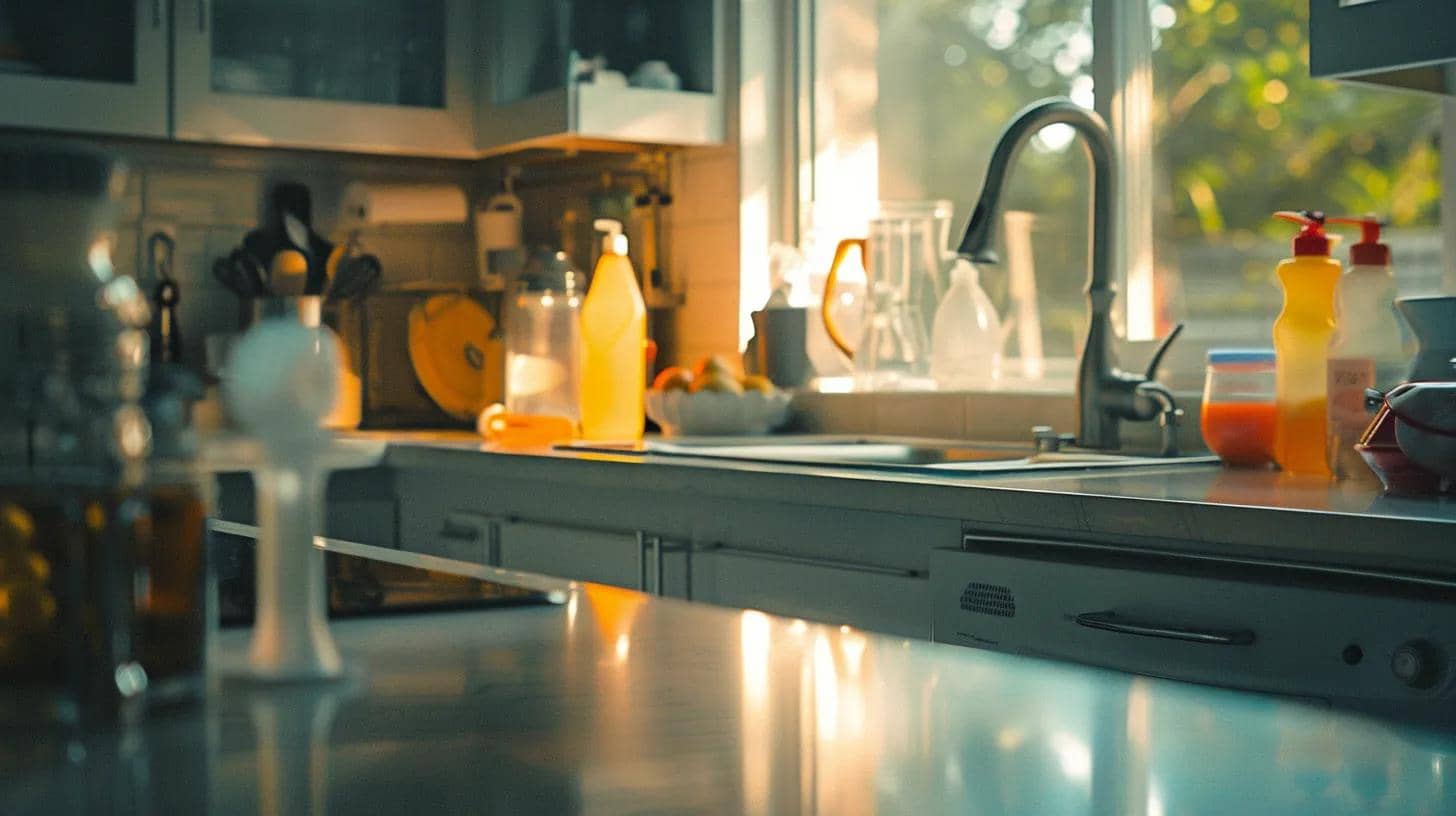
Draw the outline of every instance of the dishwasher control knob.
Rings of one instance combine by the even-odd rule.
[[[1409,687],[1424,690],[1434,686],[1442,674],[1442,660],[1436,649],[1429,642],[1416,640],[1407,642],[1396,649],[1391,660],[1391,669],[1396,678]]]

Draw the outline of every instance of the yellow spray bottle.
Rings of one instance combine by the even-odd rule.
[[[1273,340],[1276,352],[1276,414],[1274,459],[1285,472],[1303,475],[1330,475],[1326,450],[1327,424],[1327,372],[1328,350],[1335,327],[1335,290],[1341,274],[1341,264],[1330,256],[1330,239],[1325,233],[1323,212],[1276,212],[1275,217],[1301,224],[1302,230],[1293,242],[1294,256],[1281,262],[1275,271],[1284,291],[1284,306],[1273,327]]]

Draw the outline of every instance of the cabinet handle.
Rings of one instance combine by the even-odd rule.
[[[925,579],[926,573],[916,570],[865,564],[861,563],[816,557],[791,555],[721,544],[711,548],[714,551],[735,557],[784,562],[788,563],[829,568],[864,573],[914,579]]]
[[[648,542],[648,535],[641,530],[635,532],[638,559],[639,591],[648,593],[648,558],[647,554]]]
[[[1246,629],[1228,630],[1202,630],[1121,618],[1112,611],[1101,611],[1078,614],[1074,619],[1077,624],[1084,627],[1122,634],[1184,641],[1212,645],[1251,645],[1255,639],[1255,632]]]
[[[457,513],[447,515],[439,533],[441,537],[464,541],[482,543],[485,547],[484,556],[486,565],[496,567],[501,566],[500,537],[499,523],[495,519],[470,513]]]
[[[642,531],[636,531],[638,553],[639,591],[660,596],[664,594],[664,553],[667,548],[661,536],[650,535]],[[649,571],[653,581],[649,585]],[[649,556],[652,562],[649,566]]]
[[[654,594],[660,596],[664,595],[664,550],[662,538],[658,536],[652,536],[651,541],[654,560]]]

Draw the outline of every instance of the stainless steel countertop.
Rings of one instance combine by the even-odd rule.
[[[1153,549],[1386,569],[1456,577],[1456,496],[1407,497],[1387,496],[1368,484],[1286,476],[1277,472],[1227,469],[1211,464],[1098,471],[951,475],[549,450],[507,452],[490,449],[471,433],[373,433],[359,436],[388,441],[384,465],[596,488],[630,488],[666,498],[686,494],[956,518],[971,530],[1086,540]]]
[[[1371,720],[1289,701],[847,630],[647,597],[626,590],[535,581],[562,589],[568,601],[559,606],[345,621],[333,627],[355,675],[344,685],[261,687],[224,683],[205,708],[151,719],[138,733],[97,737],[67,752],[59,743],[31,737],[0,752],[0,811],[7,814],[156,813],[268,814],[375,813],[1073,814],[1403,814],[1456,812],[1456,787],[1443,779],[1456,753],[1456,736]],[[246,631],[222,636],[223,658],[236,662],[246,648]],[[505,574],[461,566],[477,576]]]

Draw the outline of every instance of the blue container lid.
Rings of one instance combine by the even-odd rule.
[[[1207,351],[1207,359],[1209,364],[1232,363],[1273,363],[1275,359],[1275,350],[1267,348],[1214,348]]]

